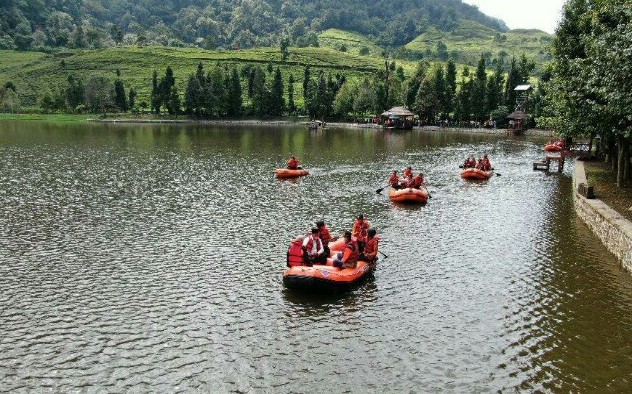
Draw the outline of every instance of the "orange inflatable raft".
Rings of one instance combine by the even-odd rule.
[[[544,148],[544,151],[551,152],[559,152],[563,150],[563,147],[559,145],[554,143],[555,144],[546,144]]]
[[[293,169],[283,168],[279,168],[274,171],[277,178],[294,178],[309,175],[309,171],[304,169]]]
[[[480,169],[472,168],[467,168],[462,171],[461,172],[461,177],[465,179],[473,179],[484,180],[488,179],[493,175],[493,171],[485,171]]]
[[[430,193],[423,189],[412,188],[396,189],[391,187],[389,190],[389,197],[391,201],[399,203],[420,204],[426,204]]]
[[[290,289],[309,291],[346,291],[362,283],[368,279],[374,271],[377,263],[369,263],[363,260],[358,261],[355,268],[349,268],[339,269],[333,265],[333,257],[344,248],[344,239],[340,239],[329,244],[331,250],[331,254],[327,261],[326,265],[300,266],[291,267],[285,270],[283,276],[283,282],[284,286]]]

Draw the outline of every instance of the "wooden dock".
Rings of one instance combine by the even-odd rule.
[[[546,152],[545,158],[543,161],[535,162],[533,164],[533,170],[540,170],[549,171],[551,166],[551,162],[557,162],[557,172],[562,172],[563,170],[565,159],[565,155],[560,152]]]

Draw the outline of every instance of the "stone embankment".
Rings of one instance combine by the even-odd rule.
[[[595,198],[591,188],[587,181],[583,161],[577,160],[575,166],[573,181],[573,189],[575,208],[578,215],[598,237],[609,251],[615,255],[620,261],[625,269],[632,273],[632,223],[620,214],[612,209],[602,201]]]

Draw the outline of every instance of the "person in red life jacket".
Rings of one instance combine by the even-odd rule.
[[[410,176],[414,175],[413,174],[413,171],[411,166],[410,166],[406,168],[403,173],[403,178],[406,179]]]
[[[403,182],[404,187],[407,188],[413,188],[415,184],[414,177],[411,175],[409,175]]]
[[[371,227],[368,231],[368,237],[367,242],[363,251],[359,258],[361,260],[367,261],[369,263],[373,263],[377,260],[377,256],[379,248],[378,243],[380,242],[376,236],[376,230]]]
[[[321,240],[318,236],[318,229],[312,227],[311,234],[304,238],[303,243],[302,243],[305,260],[306,265],[311,266],[314,264],[325,264],[326,262],[327,255],[324,254],[324,249],[323,244]]]
[[[393,172],[389,178],[389,185],[395,189],[399,189],[403,187],[400,184],[400,180],[397,171],[393,171]]]
[[[485,153],[482,159],[482,169],[485,171],[491,171],[492,167],[488,157]]]
[[[304,265],[305,260],[302,245],[304,238],[303,236],[299,236],[293,240],[287,252],[287,266],[289,267],[300,266]]]
[[[469,168],[470,166],[470,158],[468,158],[470,157],[466,158],[463,164],[463,168]]]
[[[475,168],[478,169],[482,170],[483,168],[483,158],[479,158],[479,159],[476,164]]]
[[[292,156],[288,159],[287,164],[287,168],[292,170],[299,169],[299,160],[297,157],[293,156]]]
[[[418,175],[413,178],[413,188],[420,188],[425,185],[423,173],[419,173]]]
[[[468,163],[469,163],[467,168],[475,168],[477,163],[477,162],[474,156],[470,156],[469,160],[468,158]]]
[[[339,252],[333,261],[333,265],[340,269],[347,268],[355,268],[360,255],[357,241],[353,239],[351,234],[348,230],[344,233],[345,241],[345,246],[343,252]]]
[[[331,236],[330,230],[325,224],[323,220],[318,220],[316,224],[318,231],[318,235],[323,244],[325,259],[326,262],[326,258],[330,253],[329,242],[335,240]]]
[[[359,248],[359,252],[363,252],[362,251],[367,240],[368,234],[368,230],[371,226],[370,222],[364,219],[364,214],[359,214],[357,219],[354,223],[352,231],[352,236],[356,238]]]

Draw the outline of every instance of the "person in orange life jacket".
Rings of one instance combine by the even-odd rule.
[[[287,252],[287,258],[286,263],[288,267],[300,266],[304,265],[305,260],[302,245],[304,238],[303,236],[299,236],[293,240]]]
[[[482,169],[485,171],[490,171],[491,169],[491,164],[486,154],[484,154],[483,158]]]
[[[353,239],[351,234],[348,230],[344,233],[345,241],[345,246],[343,252],[339,252],[336,256],[333,261],[333,265],[340,269],[347,268],[355,268],[359,257],[359,251],[357,240]]]
[[[371,226],[370,222],[364,219],[364,214],[359,214],[357,219],[354,223],[352,231],[352,236],[356,238],[359,248],[359,252],[363,252],[362,251],[367,240],[368,234],[368,230]]]
[[[400,181],[397,171],[393,171],[388,181],[390,186],[396,189],[399,189],[403,187],[400,185]]]
[[[377,259],[378,249],[378,244],[379,240],[376,236],[376,230],[371,227],[368,231],[368,239],[363,251],[360,255],[359,259],[366,261],[370,263],[374,263]]]
[[[318,231],[318,235],[323,244],[325,259],[326,261],[326,257],[330,254],[329,242],[333,240],[331,236],[330,232],[328,228],[325,224],[324,221],[321,220],[316,222],[316,224]]]
[[[288,159],[287,164],[287,168],[290,169],[299,169],[299,165],[298,167],[299,159],[294,156],[292,156]]]
[[[311,234],[304,238],[302,246],[304,253],[305,261],[308,266],[318,263],[319,264],[325,264],[326,262],[327,255],[324,254],[324,249],[323,244],[318,235],[318,229],[312,227]]]
[[[408,177],[413,175],[412,167],[410,166],[406,168],[403,173],[403,178],[407,179]]]
[[[413,178],[413,187],[416,188],[422,188],[420,187],[424,185],[424,178],[422,173],[419,173],[418,175]]]

